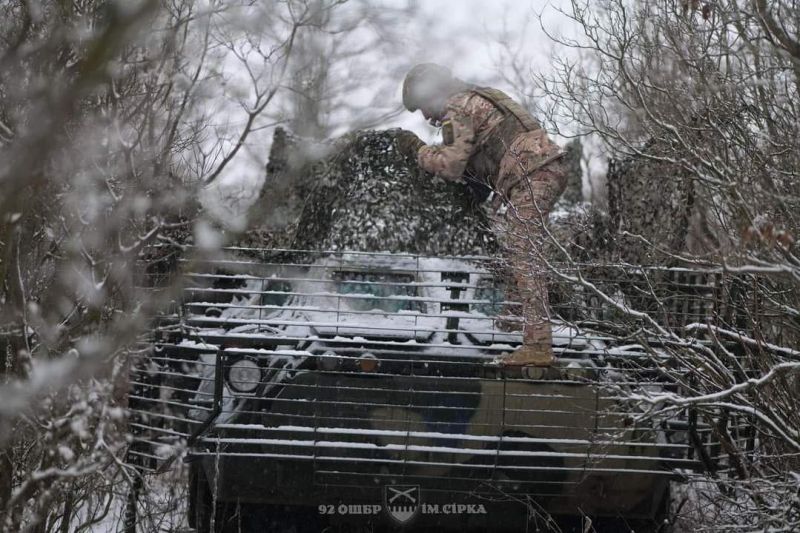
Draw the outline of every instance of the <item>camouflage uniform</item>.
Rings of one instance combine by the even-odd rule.
[[[423,169],[449,180],[460,181],[464,178],[481,181],[494,192],[487,203],[493,226],[507,251],[526,321],[523,332],[523,347],[505,361],[509,364],[549,364],[552,360],[552,335],[549,320],[548,297],[543,265],[539,251],[545,222],[553,205],[565,188],[566,174],[559,147],[551,141],[536,121],[509,97],[497,90],[475,88],[452,95],[447,101],[442,126],[444,144],[436,146],[422,146],[418,152],[418,163]]]

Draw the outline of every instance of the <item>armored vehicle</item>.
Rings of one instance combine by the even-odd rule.
[[[556,321],[553,328],[557,364],[549,369],[505,368],[501,362],[520,342],[509,303],[487,257],[435,258],[399,254],[280,252],[258,261],[235,258],[215,264],[209,272],[190,272],[181,308],[162,317],[149,368],[143,369],[136,397],[152,422],[147,427],[139,452],[147,457],[146,442],[187,439],[191,472],[190,523],[201,532],[254,520],[274,520],[282,506],[304,509],[305,516],[328,524],[467,527],[517,530],[534,515],[582,515],[654,522],[663,513],[670,479],[679,470],[699,468],[685,437],[688,427],[685,418],[638,424],[639,406],[624,399],[623,390],[665,388],[641,346],[622,346],[590,327]],[[574,296],[562,304],[575,305]]]
[[[500,256],[480,210],[463,187],[427,177],[394,149],[398,132],[364,132],[347,138],[326,160],[296,168],[308,190],[288,249],[261,249],[256,231],[247,246],[229,249],[213,261],[176,261],[187,282],[179,301],[158,319],[150,354],[133,370],[131,408],[137,433],[130,455],[142,469],[158,470],[183,451],[189,466],[189,523],[199,531],[278,531],[291,530],[424,528],[520,531],[551,516],[587,516],[655,524],[665,509],[670,481],[678,472],[699,468],[718,455],[710,446],[710,432],[686,411],[664,420],[644,416],[645,406],[630,400],[642,391],[668,391],[677,385],[662,378],[668,355],[642,335],[640,326],[621,319],[619,309],[653,310],[668,318],[667,329],[705,319],[717,298],[717,274],[624,265],[555,265],[550,283],[555,363],[549,369],[506,367],[503,358],[521,343],[518,313],[497,260]],[[292,156],[273,154],[269,169],[281,184],[290,177]],[[669,298],[658,298],[661,283],[671,286]],[[272,146],[290,146],[283,136]]]

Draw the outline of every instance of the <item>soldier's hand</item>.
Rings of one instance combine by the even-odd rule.
[[[418,151],[425,144],[415,133],[408,131],[403,131],[396,136],[396,146],[399,153],[407,157],[415,159]]]

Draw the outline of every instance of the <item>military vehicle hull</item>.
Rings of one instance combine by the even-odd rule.
[[[219,499],[230,502],[302,505],[315,509],[334,505],[334,514],[356,520],[344,506],[379,505],[383,511],[386,486],[419,486],[421,504],[434,505],[443,510],[447,504],[483,505],[489,513],[498,502],[533,502],[537,511],[555,514],[586,514],[594,516],[623,516],[633,519],[655,518],[676,462],[655,439],[636,429],[625,429],[625,413],[600,388],[555,377],[538,381],[506,376],[448,379],[437,376],[346,376],[310,370],[284,385],[263,412],[255,401],[231,422],[219,425],[202,438],[193,453],[201,465],[206,480],[217,488]]]
[[[136,425],[144,430],[131,451],[145,465],[155,465],[164,459],[153,444],[186,441],[186,459],[192,467],[192,522],[208,524],[207,504],[224,509],[257,508],[292,505],[323,521],[392,525],[433,523],[453,527],[482,520],[530,520],[532,515],[579,515],[651,521],[662,514],[670,481],[687,471],[703,468],[695,443],[709,441],[710,430],[691,422],[682,411],[669,420],[651,420],[635,400],[637,391],[668,392],[674,385],[662,380],[656,363],[663,364],[656,345],[618,344],[614,336],[596,328],[604,310],[590,303],[582,289],[554,284],[553,350],[558,361],[548,369],[506,367],[502,361],[520,344],[519,323],[487,258],[434,258],[386,254],[325,253],[304,261],[291,254],[272,261],[245,261],[236,257],[191,274],[178,312],[163,316],[147,366],[137,370],[133,410],[142,414]],[[393,495],[408,505],[392,504]]]

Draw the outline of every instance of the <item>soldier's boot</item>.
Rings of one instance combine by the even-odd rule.
[[[555,360],[551,344],[538,342],[539,343],[523,344],[501,361],[504,366],[529,366],[544,367],[551,366]]]
[[[503,359],[504,366],[529,366],[544,367],[551,366],[555,360],[552,347],[552,332],[550,322],[543,319],[539,319],[534,322],[525,326],[523,333],[523,344],[510,354]]]

